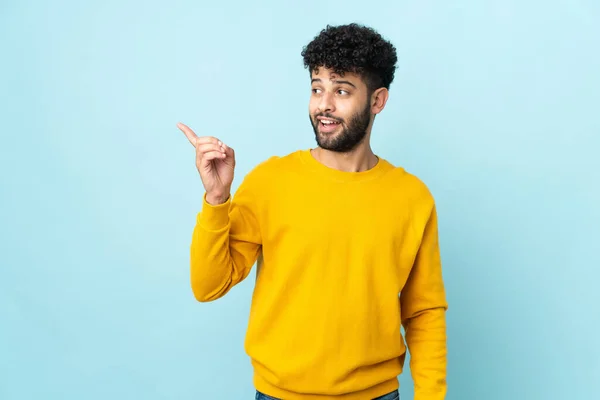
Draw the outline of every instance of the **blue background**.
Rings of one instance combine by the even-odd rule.
[[[181,120],[202,135],[215,135],[236,149],[238,162],[234,189],[253,166],[272,155],[315,146],[307,115],[310,84],[300,56],[301,49],[326,25],[356,21],[373,26],[398,47],[399,67],[387,107],[376,122],[372,143],[377,154],[417,175],[428,184],[438,203],[441,242],[448,295],[449,399],[593,399],[600,394],[599,206],[600,202],[600,4],[596,1],[387,1],[215,2],[173,1],[36,2],[6,0],[0,3],[0,230],[0,399],[253,399],[252,372],[243,345],[254,274],[217,303],[195,303],[189,284],[189,243],[203,191],[194,163],[194,151],[175,124]],[[413,398],[409,370],[400,377],[402,399]]]

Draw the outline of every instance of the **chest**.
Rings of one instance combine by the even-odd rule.
[[[377,252],[400,258],[403,252],[411,252],[419,236],[420,226],[409,198],[400,193],[386,194],[375,186],[331,185],[316,185],[299,190],[289,186],[273,193],[269,206],[263,211],[261,226],[265,246],[306,249],[352,253],[358,256],[366,257]]]

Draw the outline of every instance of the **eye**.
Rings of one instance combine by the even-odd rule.
[[[321,92],[321,89],[315,88],[313,88],[312,91],[313,93],[317,94]]]
[[[349,93],[348,91],[341,89],[337,91],[339,92],[338,93],[341,95],[348,95]]]

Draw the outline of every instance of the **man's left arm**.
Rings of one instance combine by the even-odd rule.
[[[406,340],[410,355],[410,367],[415,389],[415,400],[441,400],[445,399],[447,388],[446,378],[447,356],[446,324],[445,313],[448,307],[443,280],[438,235],[437,214],[435,204],[433,204],[424,230],[412,270],[400,296],[402,317],[402,321],[406,334]]]

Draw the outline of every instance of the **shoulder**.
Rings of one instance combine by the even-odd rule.
[[[284,155],[274,155],[260,162],[254,166],[250,172],[250,174],[263,174],[276,173],[282,169],[289,166],[294,165],[298,162],[301,151],[302,150],[298,150]]]
[[[282,155],[273,155],[261,161],[252,167],[243,180],[257,182],[263,182],[277,177],[284,171],[297,163],[300,150]]]
[[[395,166],[390,163],[392,166],[386,175],[387,185],[391,191],[396,193],[404,197],[408,197],[410,201],[422,204],[430,207],[434,207],[435,200],[431,190],[424,180],[423,180],[416,174],[411,172],[400,166]]]

